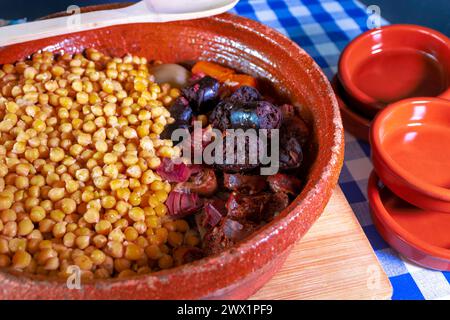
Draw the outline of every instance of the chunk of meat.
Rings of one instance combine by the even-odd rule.
[[[201,168],[195,172],[192,172],[188,180],[184,182],[177,184],[174,189],[175,191],[186,192],[193,192],[198,194],[202,196],[209,196],[213,194],[217,191],[218,185],[216,176],[214,170],[209,168]]]
[[[255,106],[256,113],[259,119],[259,129],[276,129],[280,128],[282,121],[282,117],[281,110],[277,107],[269,102],[265,101],[259,101],[250,103]]]
[[[286,208],[289,204],[289,198],[287,194],[282,192],[277,192],[273,194],[272,195],[270,201],[267,203],[266,210],[271,217],[273,217],[277,215]]]
[[[250,171],[261,166],[257,156],[259,151],[259,141],[255,138],[251,138],[245,135],[244,139],[237,139],[235,135],[224,135],[223,140],[222,157],[223,161],[217,162],[215,163],[215,167],[225,172],[243,172]],[[230,147],[230,151],[226,149]],[[215,160],[217,158],[214,153]],[[251,142],[256,140],[256,143]],[[230,141],[234,139],[234,142]]]
[[[218,102],[219,94],[220,83],[215,79],[209,76],[204,76],[199,81],[188,87],[182,89],[182,93],[184,97],[188,100],[190,105],[197,114],[206,113],[212,110]]]
[[[265,189],[266,185],[267,185],[266,180],[264,176],[256,175],[247,175],[236,173],[234,174],[224,173],[224,184],[225,188],[229,189],[229,190],[238,192],[244,194],[250,194],[250,195],[258,193]]]
[[[284,135],[286,137],[295,137],[303,148],[309,140],[310,136],[310,131],[305,121],[299,116],[295,116],[284,120],[280,131],[280,135]]]
[[[210,255],[217,254],[230,247],[231,247],[249,235],[255,230],[257,229],[258,225],[250,222],[246,222],[236,221],[232,219],[228,218],[224,218],[217,226],[213,228],[206,232],[203,239],[203,249],[206,255]]]
[[[242,102],[247,102],[258,101],[262,100],[262,97],[258,90],[253,87],[249,86],[240,86],[230,97],[230,99]]]
[[[238,220],[248,220],[256,222],[260,222],[265,220],[269,218],[265,209],[266,205],[270,199],[270,193],[264,193],[256,195],[249,196],[238,193],[232,193],[227,201],[228,217]]]
[[[211,124],[216,128],[222,131],[229,129],[276,129],[281,126],[282,116],[280,109],[266,101],[252,101],[244,102],[233,98],[229,98],[220,102],[214,109],[209,118]]]
[[[248,103],[246,104],[236,103],[230,111],[229,116],[229,124],[230,122],[229,128],[234,129],[240,129],[238,128],[245,129],[258,129],[260,125],[260,119],[257,112],[256,108]],[[229,129],[227,128],[222,128],[222,130]]]
[[[227,201],[228,217],[241,221],[242,220],[247,220],[258,223],[270,220],[276,214],[282,211],[289,204],[289,199],[287,195],[281,192],[273,194],[271,193],[265,192],[255,195],[245,195],[237,193],[232,193]]]
[[[227,213],[226,206],[226,202],[220,199],[213,199],[211,200],[207,200],[204,206],[201,214],[199,223],[200,223],[202,227],[207,228],[215,227]]]
[[[190,124],[173,122],[175,123],[173,123],[169,124],[164,127],[164,131],[160,134],[160,138],[163,139],[167,139],[172,140],[175,145],[181,141],[172,137],[174,131],[178,129],[182,129],[187,130],[187,134],[189,133],[191,126]]]
[[[309,139],[309,130],[304,121],[299,117],[292,117],[285,120],[280,130],[280,169],[291,169],[300,167],[302,163],[303,159],[303,148],[306,144]]]
[[[291,175],[286,174],[282,173],[278,173],[267,177],[267,181],[271,190],[275,192],[281,192],[292,195],[297,195],[300,191],[302,186],[302,182],[297,178]]]
[[[190,107],[187,99],[181,96],[175,100],[175,101],[169,109],[171,117],[175,119],[175,122],[167,125],[164,130],[160,135],[162,139],[172,139],[172,134],[176,129],[180,128],[189,129],[191,126],[191,122],[193,114],[192,108]]]
[[[281,114],[282,112],[283,119],[287,119],[296,115],[295,107],[292,105],[288,104],[284,104],[280,106]]]
[[[174,118],[177,123],[189,123],[192,117],[193,113],[192,109],[189,104],[189,102],[185,97],[181,96],[179,96],[169,108],[169,111],[172,118]]]
[[[283,120],[283,124],[280,130],[280,151],[280,169],[291,169],[300,167],[303,161],[303,150],[306,146],[310,138],[310,131],[304,120],[298,116],[291,116]]]
[[[209,121],[212,126],[222,131],[226,129],[231,127],[230,113],[236,103],[240,105],[240,102],[237,102],[228,98],[225,98],[216,105],[209,117]]]

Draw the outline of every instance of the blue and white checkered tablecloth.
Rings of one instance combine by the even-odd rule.
[[[367,22],[372,11],[368,13],[366,7],[357,1],[352,0],[241,0],[233,11],[238,14],[261,22],[277,30],[292,39],[311,55],[330,79],[337,71],[337,65],[340,53],[350,40],[368,29]],[[380,237],[371,220],[367,199],[367,188],[368,178],[372,168],[370,157],[370,148],[368,144],[357,140],[347,132],[345,137],[346,141],[345,150],[345,161],[339,183],[347,199],[352,207],[376,254],[391,282],[394,290],[392,299],[450,299],[450,273],[427,270],[405,260],[401,257]],[[386,20],[382,20],[382,24],[387,24]]]
[[[367,13],[367,8],[356,0],[241,0],[233,10],[234,13],[259,21],[275,29],[289,37],[297,43],[311,55],[330,79],[337,71],[337,64],[340,53],[350,40],[368,29],[367,22],[371,13]],[[357,140],[347,132],[345,137],[346,141],[345,152],[345,161],[339,182],[344,194],[351,205],[375,252],[394,288],[393,299],[450,299],[450,272],[440,272],[428,270],[417,266],[403,259],[380,237],[373,224],[369,212],[366,189],[369,175],[372,169],[370,158],[370,149],[368,144]],[[0,26],[9,23],[19,23],[25,20],[10,21],[0,20]],[[383,24],[388,23],[382,19]]]

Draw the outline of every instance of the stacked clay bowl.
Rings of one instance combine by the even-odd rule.
[[[450,41],[445,35],[428,28],[412,25],[392,25],[371,30],[357,37],[346,47],[341,56],[337,75],[333,81],[334,88],[337,93],[344,125],[348,131],[363,140],[368,140],[370,125],[375,115],[388,105],[404,99],[415,97],[431,97],[450,98]]]
[[[450,270],[450,235],[448,231],[450,226],[450,101],[438,98],[414,98],[400,101],[387,107],[377,115],[371,127],[370,136],[374,169],[369,183],[368,192],[371,211],[374,222],[380,233],[387,242],[404,256],[422,266],[440,270]]]

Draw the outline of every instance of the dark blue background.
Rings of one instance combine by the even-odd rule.
[[[53,13],[61,11],[66,11],[67,7],[71,5],[86,6],[98,4],[125,2],[137,2],[132,0],[125,1],[121,0],[0,0],[0,18],[7,19],[17,19],[26,18],[31,20]]]
[[[380,6],[382,15],[392,23],[413,23],[428,26],[438,30],[450,36],[450,0],[360,0],[367,5],[375,4]],[[0,18],[13,19],[23,18],[34,19],[58,11],[65,11],[68,6],[75,4],[80,6],[84,6],[103,3],[120,2],[126,2],[128,1],[112,0],[41,0],[36,1],[30,0],[0,0]]]
[[[374,4],[380,7],[382,16],[392,23],[409,23],[423,25],[440,31],[450,37],[450,0],[359,0],[368,6]]]

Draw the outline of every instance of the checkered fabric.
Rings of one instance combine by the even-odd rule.
[[[337,65],[340,53],[350,40],[368,29],[367,24],[370,13],[365,6],[354,0],[241,0],[233,11],[238,14],[261,22],[277,30],[292,39],[311,55],[330,79],[337,71]],[[450,299],[450,273],[427,270],[404,260],[380,237],[371,220],[367,199],[367,188],[368,178],[372,168],[370,157],[370,148],[368,144],[357,140],[351,135],[346,132],[345,161],[340,178],[339,183],[345,195],[356,215],[385,271],[389,277],[394,290],[392,299]],[[387,24],[387,20],[381,20],[382,24]]]
[[[277,30],[281,33],[291,38],[311,55],[330,79],[337,71],[337,64],[340,53],[350,40],[368,29],[367,24],[369,14],[366,7],[357,1],[352,0],[241,0],[232,12],[261,22]],[[433,271],[422,268],[404,260],[384,242],[374,227],[369,213],[366,190],[369,174],[372,168],[370,160],[370,149],[368,144],[358,140],[346,133],[345,160],[339,182],[344,193],[355,213],[385,271],[389,277],[394,289],[393,299],[450,299],[450,273]],[[7,21],[0,19],[0,26],[9,23],[21,23],[25,20]],[[382,20],[382,24],[387,24],[386,20]]]

